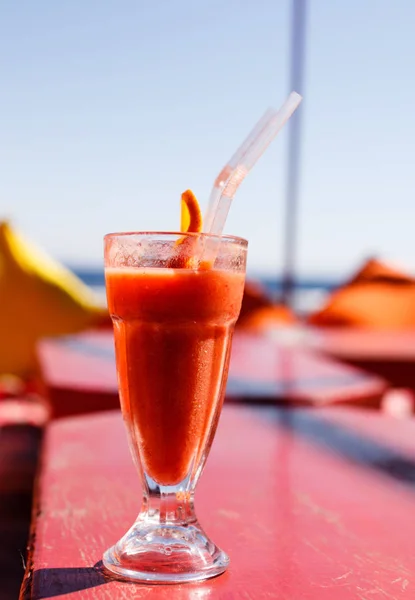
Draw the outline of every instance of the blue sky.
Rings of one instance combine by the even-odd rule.
[[[268,105],[280,105],[288,93],[289,68],[290,2],[286,0],[234,0],[84,1],[27,0],[0,4],[0,217],[7,218],[56,257],[77,264],[102,264],[102,235],[113,230],[177,229],[179,222],[180,192],[191,186],[204,206],[215,176]],[[415,3],[411,0],[351,0],[344,2],[309,0],[305,96],[303,104],[304,134],[300,196],[298,271],[303,274],[347,274],[366,256],[374,253],[415,270],[415,120],[414,37]],[[281,269],[287,135],[284,129],[243,184],[232,206],[226,232],[244,236],[250,240],[249,269],[277,274]]]

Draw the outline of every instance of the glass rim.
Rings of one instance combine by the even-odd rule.
[[[104,235],[104,240],[120,237],[120,238],[125,237],[139,236],[143,237],[148,236],[174,236],[194,238],[199,237],[215,240],[222,242],[229,242],[238,244],[244,247],[248,247],[248,240],[242,237],[224,234],[220,235],[201,232],[189,232],[167,231],[127,231],[123,232],[112,232]]]

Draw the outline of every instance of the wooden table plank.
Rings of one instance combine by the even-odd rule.
[[[123,534],[135,517],[140,503],[140,486],[129,456],[120,414],[112,413],[55,421],[48,430],[38,496],[40,509],[35,528],[35,543],[26,580],[26,599],[65,597],[80,600],[143,598],[218,598],[224,600],[274,598],[281,600],[361,600],[414,598],[415,589],[415,524],[413,517],[415,496],[414,457],[400,441],[402,437],[415,439],[415,422],[405,422],[405,437],[400,428],[402,421],[369,413],[386,424],[372,430],[369,422],[359,430],[354,428],[352,419],[345,409],[313,411],[280,409],[266,406],[227,405],[224,409],[216,440],[197,493],[197,509],[202,523],[213,538],[231,555],[231,567],[225,575],[201,584],[151,587],[105,579],[99,567],[102,552]],[[377,453],[385,460],[400,458],[408,476],[399,478],[372,459]],[[378,435],[387,424],[395,437]]]
[[[390,455],[392,450],[410,458],[410,460],[415,460],[415,434],[414,419],[405,417],[403,418],[386,417],[381,411],[369,411],[344,408],[340,409],[336,407],[329,407],[319,413],[319,419],[323,420],[327,420],[332,424],[336,424],[340,426],[342,430],[351,431],[355,434],[369,439],[373,444],[380,443],[388,447]]]
[[[382,331],[346,328],[321,328],[311,330],[308,339],[310,348],[321,352],[326,356],[343,361],[349,364],[375,374],[388,380],[393,387],[407,387],[415,390],[415,331]]]
[[[388,385],[382,379],[333,361],[303,347],[286,345],[267,337],[237,333],[234,339],[227,392],[227,401],[236,400],[320,405],[338,403],[353,403],[378,406]],[[93,332],[57,340],[46,340],[39,345],[39,355],[45,379],[48,386],[55,417],[119,407],[112,334],[107,332]]]
[[[285,404],[323,406],[333,404],[347,404],[378,405],[387,387],[386,382],[381,378],[368,375],[362,371],[324,357],[310,350],[301,343],[287,343],[267,335],[245,335],[240,333],[235,336],[231,361],[227,394],[228,399],[237,398],[247,399],[254,398],[275,402],[281,401]]]

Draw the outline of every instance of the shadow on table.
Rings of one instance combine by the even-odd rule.
[[[32,575],[33,581],[27,581],[26,589],[22,596],[24,600],[31,598],[38,600],[45,599],[76,592],[99,586],[106,583],[108,581],[102,569],[102,563],[100,562],[91,567],[81,568],[48,568],[35,570]]]
[[[134,586],[134,592],[141,590],[159,587],[143,583],[140,585],[132,584],[124,579],[115,577],[112,575],[106,575],[102,565],[102,561],[100,561],[91,567],[67,568],[47,568],[35,570],[32,575],[32,580],[30,577],[26,579],[24,588],[21,593],[20,600],[45,600],[97,587],[113,581],[118,581],[124,583],[129,583]],[[201,598],[200,591],[200,583],[190,584],[186,582],[186,598]],[[144,590],[143,596],[148,594]],[[176,592],[179,590],[176,585]],[[174,596],[172,588],[172,598]],[[196,592],[194,586],[197,586]]]

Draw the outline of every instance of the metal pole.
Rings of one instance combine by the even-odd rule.
[[[293,295],[295,284],[295,275],[297,240],[297,222],[299,187],[300,148],[301,142],[302,108],[301,104],[290,120],[289,125],[288,158],[285,216],[283,268],[281,294],[283,303],[288,306],[293,306]],[[306,9],[306,0],[292,0],[292,23],[291,46],[290,91],[294,90],[301,94],[303,93],[305,47]]]

